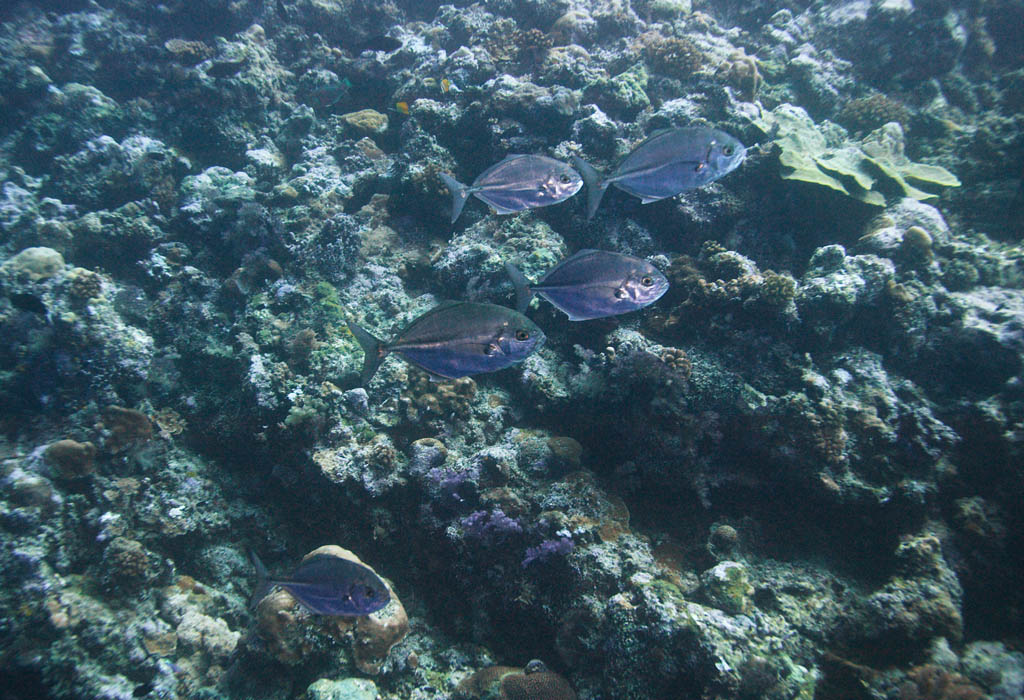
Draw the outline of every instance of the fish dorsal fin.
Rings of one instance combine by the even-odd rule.
[[[599,254],[605,251],[594,249],[589,249],[585,248],[579,250],[568,257],[562,260],[544,274],[544,275],[533,287],[539,290],[544,287],[552,288],[548,282],[549,278],[561,271],[567,267],[576,263],[582,258],[595,254]]]
[[[433,307],[428,311],[435,311],[453,306],[461,305],[467,302],[460,300],[445,299],[440,301]]]
[[[467,302],[456,300],[443,300],[421,314],[407,325],[398,333],[393,342],[397,342],[399,338],[403,337],[412,329],[439,311],[464,304]]]
[[[502,164],[514,160],[518,160],[529,156],[529,154],[511,153],[513,154],[508,154],[503,158],[495,163],[484,171],[485,173],[493,170]]]
[[[644,141],[654,138],[674,130],[679,127],[666,127],[657,129],[652,132],[648,134]]]

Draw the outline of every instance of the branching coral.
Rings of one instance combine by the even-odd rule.
[[[470,376],[443,382],[433,382],[425,372],[416,372],[412,378],[408,393],[402,396],[409,421],[425,419],[447,418],[453,416],[465,419],[469,417],[474,399],[477,393],[477,385]]]
[[[704,55],[697,45],[685,38],[665,37],[656,32],[648,32],[639,37],[647,63],[653,73],[658,73],[671,77],[683,79],[690,77],[702,67],[705,61]]]
[[[980,700],[987,697],[983,690],[958,673],[951,672],[939,666],[932,664],[927,664],[913,669],[907,674],[909,680],[900,687],[899,696],[900,700]]]
[[[853,131],[869,131],[880,127],[889,122],[898,122],[905,127],[909,123],[910,111],[903,104],[880,93],[865,97],[852,100],[843,107],[838,116],[838,121],[845,126]]]
[[[537,546],[528,548],[522,562],[522,566],[526,567],[535,562],[544,562],[553,558],[557,558],[566,556],[572,552],[574,548],[574,543],[570,538],[564,537],[553,538],[542,542]]]
[[[763,80],[759,71],[756,58],[748,55],[742,50],[731,54],[727,59],[719,65],[716,73],[731,85],[746,102],[754,102]]]

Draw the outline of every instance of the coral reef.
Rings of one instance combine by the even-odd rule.
[[[1024,249],[1021,245],[1024,55],[1020,2],[691,2],[687,0],[486,0],[470,3],[354,0],[111,2],[5,3],[0,11],[0,689],[13,699],[337,698],[438,700],[445,697],[790,700],[1020,698],[1024,693],[1021,493],[1024,489]],[[354,321],[389,338],[445,299],[514,304],[506,261],[533,279],[585,247],[646,257],[672,284],[656,305],[612,321],[569,322],[546,303],[526,311],[548,337],[543,349],[505,372],[440,383],[400,360],[385,359],[371,389],[357,386],[363,355],[346,324]],[[743,166],[714,184],[651,204],[612,192],[592,224],[580,198],[506,217],[472,206],[453,228],[440,172],[471,176],[514,152],[588,158],[604,173],[658,129],[712,125],[748,146]],[[251,549],[278,572],[324,542],[343,542],[388,577],[391,604],[367,617],[314,616],[280,588],[255,602]]]

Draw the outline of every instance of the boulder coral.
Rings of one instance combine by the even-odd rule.
[[[369,615],[353,618],[315,616],[308,611],[286,590],[279,588],[270,592],[256,604],[255,634],[266,644],[267,652],[282,663],[293,665],[301,663],[306,656],[330,647],[332,640],[348,639],[354,665],[359,671],[371,675],[379,674],[391,649],[406,636],[409,630],[408,615],[389,582],[385,581],[390,593],[390,601],[385,607]],[[319,555],[329,555],[343,558],[365,565],[353,552],[336,545],[324,545],[308,553],[303,560]]]
[[[503,666],[493,666],[482,669],[462,680],[456,688],[452,698],[458,700],[576,700],[577,694],[562,676],[547,669],[546,665],[538,660],[532,660],[523,668]]]

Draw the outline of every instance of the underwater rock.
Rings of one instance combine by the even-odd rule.
[[[48,513],[53,511],[60,503],[62,499],[50,480],[41,475],[26,471],[19,467],[5,466],[0,484],[5,492],[5,498],[9,497],[15,504],[28,507],[37,507]]]
[[[1024,301],[1019,294],[1008,290],[990,287],[983,287],[965,292],[957,292],[950,295],[952,303],[960,310],[959,317],[952,331],[936,330],[932,347],[936,361],[948,366],[955,374],[957,386],[987,393],[998,390],[1002,383],[1018,375],[1024,364]]]
[[[907,538],[898,545],[896,552],[897,571],[890,581],[869,596],[859,601],[855,608],[845,617],[837,631],[840,640],[849,645],[899,643],[922,648],[938,636],[956,641],[963,635],[963,619],[961,609],[963,591],[956,576],[943,557],[941,541],[933,535],[922,534]]]
[[[175,631],[178,642],[194,649],[201,649],[219,661],[226,661],[234,651],[241,635],[239,631],[232,631],[225,620],[211,617],[189,608],[184,614]]]
[[[624,120],[632,120],[642,110],[650,106],[650,99],[646,92],[649,75],[642,64],[638,64],[630,69],[612,77],[601,77],[586,85],[583,90],[583,100],[595,104],[604,112],[616,118]]]
[[[895,271],[891,260],[872,255],[856,256],[847,256],[843,247],[837,244],[816,249],[808,264],[808,268],[797,289],[796,303],[802,320],[818,337],[827,340],[832,337],[840,327],[850,322],[861,309],[879,304],[888,281],[894,277]]]
[[[72,247],[75,262],[88,268],[102,267],[119,277],[135,273],[137,262],[146,259],[167,235],[158,222],[162,223],[162,217],[152,210],[147,211],[135,203],[130,202],[112,211],[106,210],[90,212],[71,223],[70,228],[73,235]],[[115,258],[117,263],[105,263],[108,258]]]
[[[1024,694],[1024,653],[1017,651],[1011,651],[1001,642],[974,641],[966,646],[960,659],[962,672],[989,690],[993,700],[1007,700]]]
[[[0,16],[0,464],[0,618],[11,647],[2,676],[28,697],[378,696],[385,700],[441,696],[478,668],[533,650],[556,649],[581,698],[698,698],[919,697],[945,688],[1007,700],[1021,696],[1022,662],[1010,643],[1020,616],[1018,533],[1024,256],[1019,247],[1020,3],[883,0],[784,4],[676,0],[288,1],[58,2],[5,4]],[[545,305],[529,312],[550,342],[513,373],[439,384],[401,363],[388,363],[371,392],[350,389],[361,358],[344,322],[398,329],[447,297],[508,305],[513,297],[501,265],[512,260],[534,279],[569,254],[591,246],[648,258],[673,281],[664,298],[618,324],[566,324]],[[732,180],[652,208],[627,201],[589,228],[576,201],[496,222],[477,206],[453,235],[439,172],[475,173],[513,152],[616,161],[640,134],[681,126],[716,127],[749,143],[775,119],[780,145],[753,149]],[[286,549],[326,524],[352,534],[417,602],[414,631],[388,653],[404,617],[337,626],[272,593],[250,624],[244,544]],[[39,276],[16,271],[19,250],[46,247],[62,257]],[[732,563],[746,572],[742,591],[718,590],[709,568]],[[490,695],[513,692],[541,670],[491,677]],[[342,117],[367,108],[371,116],[372,140]]]
[[[418,475],[424,475],[430,470],[441,466],[446,460],[448,452],[443,443],[433,438],[422,438],[413,442],[410,447],[409,468],[411,474]]]
[[[503,75],[487,82],[493,101],[491,108],[497,112],[528,125],[538,126],[542,124],[547,128],[557,125],[568,125],[579,107],[579,97],[577,93],[562,86],[546,87],[518,78],[507,75]]]
[[[518,261],[523,274],[534,279],[555,265],[565,255],[566,249],[563,239],[546,222],[530,217],[503,217],[497,220],[493,217],[479,221],[453,237],[435,259],[433,266],[451,298],[483,299],[500,299],[503,290],[512,290],[504,266],[506,261]]]
[[[750,606],[750,595],[755,591],[749,583],[746,567],[739,563],[730,561],[724,561],[717,564],[702,575],[703,590],[713,605],[729,613],[738,614],[746,612]]]
[[[375,700],[379,697],[377,685],[371,680],[359,678],[348,678],[337,680],[322,678],[312,683],[306,690],[306,697],[310,700]]]
[[[546,86],[558,85],[575,90],[579,90],[603,78],[603,73],[585,48],[575,43],[565,46],[556,46],[547,50],[542,64],[536,72],[538,84]],[[588,105],[582,105],[581,111],[587,110]],[[592,108],[597,109],[596,105]]]
[[[45,112],[27,121],[20,135],[21,141],[17,150],[35,157],[51,157],[73,153],[90,141],[110,133],[117,137],[123,136],[127,116],[119,104],[96,87],[75,82],[70,82],[61,86],[51,86],[47,91],[45,102]]]
[[[968,32],[958,19],[947,15],[948,2],[918,3],[899,1],[866,3],[855,0],[845,0],[826,4],[811,15],[822,37],[842,56],[853,63],[858,73],[875,84],[886,85],[892,83],[903,84],[919,82],[942,75],[952,69],[963,50]]]
[[[212,166],[199,175],[185,177],[181,182],[179,211],[189,224],[201,231],[215,233],[228,217],[234,215],[242,204],[255,200],[255,192],[252,178],[244,172],[234,172],[222,166]]]
[[[286,19],[302,26],[306,31],[322,33],[327,39],[353,50],[367,39],[394,25],[402,23],[403,15],[397,3],[379,3],[372,0],[300,0],[287,6]]]

